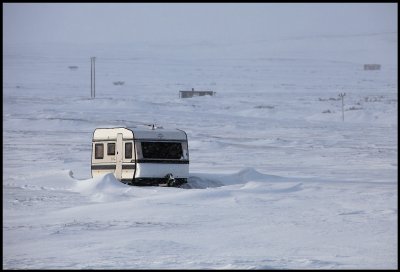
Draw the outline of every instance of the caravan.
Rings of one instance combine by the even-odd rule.
[[[92,148],[91,169],[92,177],[103,175],[109,173],[114,173],[115,177],[122,182],[131,185],[179,186],[187,182],[189,171],[189,156],[187,134],[183,131],[178,129],[170,130],[158,128],[153,125],[150,129],[128,128],[121,127],[117,128],[98,128],[94,130],[92,141]]]

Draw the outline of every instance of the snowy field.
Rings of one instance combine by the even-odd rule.
[[[379,33],[370,35],[297,37],[235,44],[192,43],[166,44],[145,43],[129,45],[23,44],[4,45],[3,54],[3,269],[107,269],[151,268],[180,269],[378,269],[398,267],[398,122],[397,33]],[[190,158],[190,180],[184,188],[126,186],[110,175],[93,179],[90,174],[91,136],[96,127],[139,126],[152,123],[185,130],[188,134]],[[179,99],[178,91],[193,88],[197,90],[208,89],[215,91],[217,96]],[[90,99],[90,56],[96,56],[96,99]],[[379,63],[383,67],[377,71],[363,71],[364,63]],[[344,122],[338,93],[346,92]],[[125,81],[124,85],[113,85],[114,81]]]

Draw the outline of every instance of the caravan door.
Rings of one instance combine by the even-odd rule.
[[[115,177],[120,180],[122,179],[122,168],[123,150],[123,135],[122,133],[118,133],[117,135],[116,152],[116,164]]]

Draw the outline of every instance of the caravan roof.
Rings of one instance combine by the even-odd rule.
[[[93,137],[93,141],[106,140],[115,140],[118,133],[122,133],[124,139],[130,139],[155,140],[176,140],[183,141],[181,140],[187,141],[187,136],[185,132],[181,130],[177,129],[150,128],[149,129],[137,128],[138,127],[131,128],[119,127],[117,128],[97,128],[94,132]]]

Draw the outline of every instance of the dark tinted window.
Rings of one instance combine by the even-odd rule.
[[[132,143],[125,143],[125,158],[132,158]]]
[[[107,146],[107,155],[115,155],[115,143],[108,143]]]
[[[180,159],[182,156],[182,147],[181,143],[158,142],[157,142],[143,142],[141,143],[143,156],[144,158],[161,159]]]
[[[104,153],[104,145],[102,144],[95,144],[95,159],[103,159]]]

